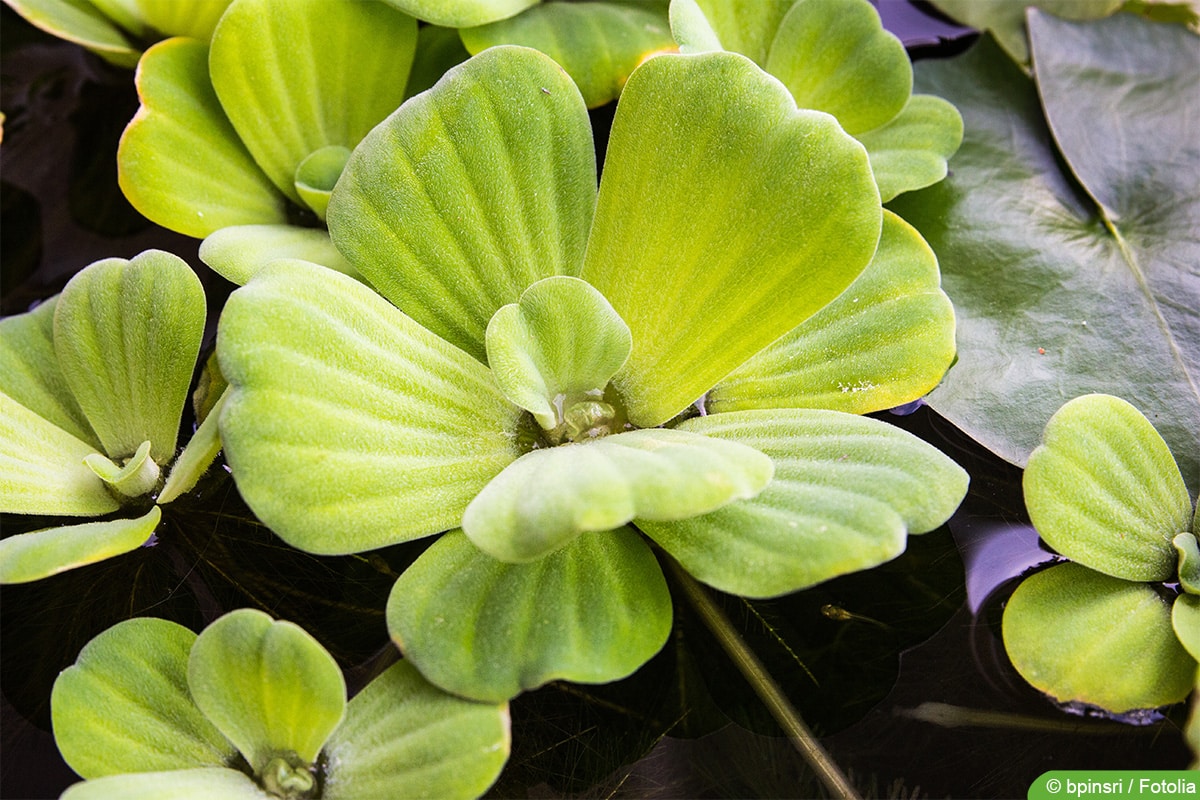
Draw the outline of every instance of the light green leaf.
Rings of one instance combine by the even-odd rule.
[[[92,264],[73,277],[62,292],[54,314],[55,349],[63,375],[110,458],[122,459],[132,455],[144,440],[152,442],[151,457],[161,465],[173,459],[178,429],[204,331],[206,308],[203,286],[190,267],[177,256],[151,249],[130,260],[109,259]]]
[[[774,479],[757,497],[731,504],[711,514],[673,523],[638,521],[638,527],[670,553],[696,578],[726,592],[753,597],[777,596],[891,560],[905,550],[906,535],[931,531],[946,521],[965,496],[968,474],[933,447],[902,430],[873,419],[824,410],[764,410],[715,414],[683,421],[678,429],[741,443],[769,455],[776,466]]]
[[[679,520],[712,511],[736,500],[753,497],[767,485],[773,473],[772,460],[751,447],[680,430],[646,429],[616,434],[580,444],[570,444],[531,451],[503,470],[469,505],[463,517],[463,531],[481,550],[503,561],[517,563],[538,559],[568,543],[581,533],[607,531],[634,520]]]
[[[92,445],[78,439],[29,410],[0,391],[0,510],[7,513],[79,516],[96,516],[116,510],[119,505],[92,470],[84,464],[84,459],[95,451]]]
[[[118,797],[124,800],[275,800],[248,776],[234,769],[210,768],[114,775],[73,785],[62,795],[61,800],[110,800]]]
[[[460,34],[469,53],[476,54],[491,46],[510,44],[531,47],[547,54],[563,68],[576,84],[589,108],[598,107],[616,99],[632,71],[652,54],[676,50],[667,20],[659,8],[603,2],[551,3],[539,4],[516,16],[484,26],[463,29]]]
[[[229,119],[257,163],[280,191],[297,203],[302,202],[294,183],[298,166],[312,153],[332,144],[352,149],[370,129],[402,103],[416,44],[416,23],[412,18],[378,3],[330,3],[325,0],[291,0],[285,4],[268,0],[234,0],[213,33],[210,67],[213,87]]]
[[[234,748],[193,703],[187,684],[188,655],[197,636],[185,627],[161,618],[135,618],[120,623],[100,634],[84,647],[74,664],[57,676],[51,697],[51,711],[56,744],[69,766],[86,779],[129,772],[151,772],[223,765],[237,754]]]
[[[363,284],[328,269],[298,261],[276,261],[230,297],[223,311],[217,342],[221,368],[232,388],[219,424],[225,451],[242,496],[260,518],[290,544],[318,554],[358,552],[443,531],[459,524],[468,502],[517,455],[515,433],[521,411],[503,398],[486,367],[414,323]]]
[[[219,20],[229,5],[231,0],[190,0],[184,4],[177,0],[136,0],[136,4],[148,28],[167,36],[184,36],[205,41],[210,39]]]
[[[450,69],[468,59],[470,55],[465,48],[457,29],[428,24],[419,28],[416,52],[406,91],[406,98],[414,96],[430,88]]]
[[[455,694],[497,703],[556,679],[585,683],[603,683],[627,677],[663,646],[672,626],[671,600],[662,572],[649,547],[633,530],[625,529],[581,536],[551,555],[530,564],[508,565],[482,553],[459,531],[441,536],[396,582],[387,605],[388,630],[405,655],[430,681]]]
[[[144,39],[151,35],[141,12],[139,0],[88,0],[88,2],[110,20],[137,38]]]
[[[342,719],[346,704],[346,689],[342,673],[331,655],[310,635],[293,623],[273,620],[265,613],[251,609],[238,609],[219,618],[200,634],[190,652],[187,670],[188,686],[197,706],[238,749],[259,777],[274,759],[291,753],[311,766],[327,739]]]
[[[0,391],[44,419],[100,450],[100,444],[73,396],[59,367],[53,344],[53,318],[58,296],[56,295],[29,312],[0,319]]]
[[[635,349],[615,381],[635,426],[654,427],[676,415],[748,358],[819,310],[845,289],[870,261],[878,240],[882,212],[864,149],[824,113],[797,110],[787,90],[743,56],[729,53],[709,53],[691,56],[665,55],[650,60],[636,71],[624,90],[613,125],[583,277],[604,294],[632,331]]]
[[[1188,231],[1200,230],[1200,149],[1186,149],[1195,126],[1190,105],[1178,101],[1200,83],[1200,53],[1193,33],[1122,15],[1052,34],[1078,62],[1052,79],[1038,68],[1047,102],[1070,114],[1072,125],[1094,129],[1111,147],[1089,155],[1106,161],[1105,173],[1121,181],[1119,217],[1106,219],[1062,166],[1062,156],[1052,149],[1035,87],[987,37],[966,55],[949,61],[918,61],[918,89],[947,98],[962,111],[966,135],[945,182],[895,199],[891,208],[917,227],[939,255],[946,293],[954,300],[958,322],[958,362],[928,399],[933,408],[977,441],[1011,462],[1023,465],[1051,414],[1071,397],[1102,391],[1128,399],[1149,416],[1175,453],[1189,488],[1200,486],[1200,294],[1200,247]],[[1073,164],[1081,154],[1066,152]]]
[[[1026,9],[1032,7],[1041,8],[1065,19],[1097,19],[1111,15],[1121,8],[1125,0],[1036,0],[1032,2],[1019,0],[931,0],[934,6],[963,24],[982,30],[990,31],[1011,58],[1021,64],[1028,66],[1030,59],[1028,39],[1026,33]]]
[[[955,357],[954,312],[950,301],[941,289],[936,257],[916,231],[896,215],[886,211],[878,250],[867,268],[846,291],[826,307],[742,365],[708,393],[706,404],[710,413],[753,408],[823,408],[859,414],[895,407],[919,398],[936,386]]]
[[[184,493],[191,490],[213,463],[222,448],[218,425],[219,413],[229,392],[225,391],[221,395],[176,460],[166,481],[156,500],[161,506],[169,503]]]
[[[143,516],[133,519],[117,519],[51,528],[10,536],[0,540],[0,583],[27,583],[133,551],[146,542],[154,532],[161,518],[161,511],[155,506]]]
[[[760,66],[764,65],[781,22],[796,0],[670,0],[670,19],[672,32],[683,53],[705,52],[723,49],[744,54]]]
[[[141,107],[122,135],[117,155],[119,183],[125,196],[140,213],[160,225],[190,236],[203,237],[228,225],[286,223],[286,201],[256,165],[226,117],[209,81],[207,46],[195,40],[176,38],[152,46],[140,60],[136,78]]]
[[[332,239],[345,256],[386,297],[422,325],[483,361],[485,328],[497,308],[516,301],[523,290],[542,277],[579,272],[595,202],[595,160],[589,119],[580,94],[561,69],[545,55],[525,48],[497,46],[451,70],[433,89],[408,101],[367,137],[354,153],[334,193],[327,215]]]
[[[1007,603],[1003,618],[1003,636],[1006,650],[1017,671],[1035,687],[1061,702],[1082,702],[1118,713],[1180,702],[1192,689],[1198,664],[1178,642],[1172,628],[1170,606],[1153,587],[1107,576],[1077,564],[1063,563],[1024,579]]]
[[[1178,575],[1181,590],[1200,596],[1200,547],[1194,534],[1185,532],[1176,535],[1173,539],[1173,544],[1178,555]]]
[[[9,5],[31,24],[57,37],[80,45],[100,55],[112,63],[124,67],[134,67],[140,54],[137,48],[133,47],[123,32],[86,0],[5,0]]]
[[[625,362],[633,345],[629,329],[599,292],[580,279],[557,275],[537,282],[523,292],[517,302],[500,308],[488,324],[485,339],[488,363],[499,387],[509,400],[531,412],[543,429],[550,430],[563,423],[563,417],[569,406],[588,397],[599,400],[613,375]]]
[[[857,138],[867,149],[873,172],[880,189],[881,198],[885,203],[900,194],[933,185],[947,177],[949,159],[957,150],[963,138],[963,120],[954,106],[941,98],[930,95],[915,94],[911,96],[905,106],[897,116],[881,126],[858,134]]]
[[[383,0],[388,4],[405,12],[421,20],[442,26],[460,28],[485,24],[510,17],[540,2],[540,0]]]
[[[787,86],[799,107],[824,111],[835,116],[847,133],[856,134],[882,126],[899,114],[908,101],[912,86],[912,69],[904,46],[896,36],[883,28],[878,12],[867,0],[797,0],[780,24],[764,67]]]
[[[83,462],[114,491],[120,496],[130,498],[138,498],[150,493],[158,484],[161,473],[159,466],[149,457],[151,446],[150,441],[144,441],[121,467],[99,453],[89,454]]]
[[[509,713],[506,705],[474,702],[450,695],[428,683],[409,662],[398,662],[372,681],[348,705],[344,722],[337,728],[324,750],[329,767],[322,789],[322,800],[353,800],[385,797],[466,799],[480,797],[495,780],[508,757],[510,748]]]
[[[1108,395],[1085,395],[1064,405],[1047,423],[1042,443],[1032,454],[1023,478],[1024,498],[1032,522],[1042,539],[1067,558],[1110,576],[1137,581],[1164,581],[1175,577],[1177,558],[1171,539],[1189,527],[1192,508],[1186,487],[1169,449],[1147,419],[1128,402]]]
[[[316,150],[300,162],[295,172],[295,188],[304,204],[314,212],[321,221],[325,220],[327,206],[333,189],[350,156],[351,150],[339,145],[331,145]]]
[[[1200,661],[1200,597],[1195,594],[1182,594],[1176,598],[1172,608],[1172,626],[1178,640],[1193,658]]]
[[[244,286],[264,264],[276,259],[299,259],[322,265],[361,280],[360,275],[335,248],[326,230],[279,224],[275,225],[239,225],[223,228],[207,236],[201,244],[199,254],[201,260],[219,274],[234,283]]]

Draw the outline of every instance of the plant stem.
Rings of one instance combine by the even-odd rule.
[[[793,745],[813,770],[832,796],[852,800],[860,798],[856,790],[809,729],[782,690],[712,598],[706,589],[693,578],[673,559],[669,557],[665,559],[674,578],[691,604],[787,735]]]

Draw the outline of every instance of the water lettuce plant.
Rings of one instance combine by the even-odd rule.
[[[55,682],[51,702],[54,736],[66,762],[86,780],[67,789],[63,798],[177,798],[190,800],[256,798],[293,800],[378,797],[469,798],[482,794],[500,773],[509,753],[509,722],[507,705],[478,703],[449,695],[430,685],[405,661],[385,669],[347,703],[345,679],[331,655],[302,628],[255,610],[243,609],[226,613],[198,634],[169,620],[141,617],[124,621],[95,637]]]
[[[1156,707],[1182,701],[1195,686],[1200,655],[1200,550],[1197,545],[1198,517],[1172,453],[1148,420],[1128,402],[1108,395],[1088,395],[1070,401],[1049,420],[1041,444],[1031,455],[1022,483],[1031,519],[1042,539],[1068,560],[1025,578],[1009,600],[1003,616],[1004,644],[1015,667],[1028,682],[1062,702],[1079,702],[1117,712]]]
[[[940,290],[933,255],[905,222],[882,211],[865,151],[825,113],[800,110],[784,87],[743,56],[729,53],[655,56],[633,72],[618,104],[598,193],[589,120],[581,94],[556,63],[535,50],[506,46],[487,49],[397,110],[358,145],[332,195],[327,216],[333,243],[372,286],[294,259],[271,262],[230,297],[220,322],[217,353],[231,393],[221,416],[222,437],[238,488],[255,513],[287,542],[314,553],[352,553],[448,531],[399,578],[388,604],[389,626],[407,656],[432,682],[465,696],[499,701],[555,678],[603,683],[629,674],[661,647],[671,626],[671,600],[647,536],[709,585],[751,596],[774,596],[886,561],[903,551],[906,535],[935,529],[965,494],[966,474],[938,451],[897,428],[853,414],[913,400],[934,385],[953,357],[953,312]],[[847,367],[840,382],[825,359]]]
[[[25,582],[131,551],[150,539],[161,518],[160,507],[192,488],[220,450],[215,414],[204,422],[181,454],[176,451],[177,436],[204,330],[206,311],[204,291],[193,270],[179,258],[161,251],[147,251],[131,260],[109,259],[94,263],[75,275],[60,294],[29,312],[0,320],[0,511],[17,514],[93,518],[87,523],[53,527],[0,539],[0,583]]]

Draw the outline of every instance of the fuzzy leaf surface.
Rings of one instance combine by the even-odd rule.
[[[154,532],[161,518],[161,511],[155,506],[142,517],[133,519],[117,519],[51,528],[10,536],[0,540],[0,583],[22,583],[34,581],[72,569],[94,563],[135,550],[149,539]]]
[[[418,19],[441,26],[459,28],[482,25],[513,16],[530,7],[538,4],[541,0],[383,0],[388,4]]]
[[[264,791],[248,776],[236,770],[223,767],[193,769],[114,775],[73,785],[62,796],[62,800],[106,800],[117,797],[127,800],[272,800],[273,796]]]
[[[274,225],[234,225],[216,231],[205,238],[198,253],[203,262],[223,277],[238,285],[244,285],[269,261],[277,259],[298,259],[319,264],[360,279],[359,273],[351,266],[334,246],[326,230],[278,224]]]
[[[960,146],[963,135],[962,117],[953,105],[939,97],[914,93],[897,116],[880,126],[857,134],[859,141],[866,147],[882,200],[888,202],[900,194],[933,185],[946,177],[950,158]]]

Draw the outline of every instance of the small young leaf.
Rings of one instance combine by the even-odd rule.
[[[1172,626],[1178,640],[1193,658],[1200,662],[1200,597],[1195,594],[1181,594],[1176,599],[1172,607]]]
[[[387,605],[387,626],[398,646],[427,679],[450,692],[489,702],[500,702],[556,679],[600,684],[626,677],[652,657],[665,643],[672,624],[671,600],[661,569],[645,541],[628,528],[581,536],[551,555],[530,564],[504,564],[479,551],[461,532],[449,532],[434,543],[396,582]]]
[[[473,702],[446,693],[427,682],[410,662],[399,662],[373,680],[349,702],[344,721],[333,734],[324,750],[328,769],[322,789],[322,800],[355,800],[359,798],[386,797],[467,799],[481,796],[494,781],[508,758],[510,747],[509,715],[507,705]]]
[[[151,537],[161,518],[161,511],[155,506],[142,517],[133,519],[118,519],[45,529],[7,537],[0,541],[0,583],[23,583],[37,580],[72,569],[105,560],[137,549]]]
[[[304,630],[289,622],[272,620],[266,613],[250,609],[238,609],[219,618],[201,633],[192,647],[187,666],[188,686],[197,706],[240,751],[259,778],[272,759],[290,753],[312,765],[327,739],[342,719],[346,704],[346,688],[340,669],[326,650]]]
[[[351,152],[349,148],[339,145],[332,145],[318,149],[310,154],[300,162],[296,169],[295,178],[295,188],[301,199],[317,216],[321,221],[325,220],[327,208],[331,193],[347,162]]]
[[[152,491],[158,483],[161,473],[159,466],[149,457],[151,445],[150,441],[144,441],[122,467],[100,454],[94,453],[84,458],[84,463],[113,490],[123,497],[134,498],[142,497]]]
[[[197,635],[180,625],[158,618],[136,618],[122,622],[95,637],[80,653],[75,663],[56,678],[51,698],[51,711],[56,743],[65,760],[81,777],[92,778],[129,772],[151,772],[223,765],[235,756],[235,749],[193,703],[187,684],[188,656]]]
[[[358,271],[351,266],[334,246],[327,231],[321,229],[305,228],[289,225],[236,225],[223,228],[207,236],[201,244],[199,254],[201,260],[220,275],[238,285],[244,285],[269,261],[279,259],[298,259],[322,265],[361,280]]]
[[[1198,664],[1181,645],[1172,628],[1170,605],[1150,586],[1104,575],[1077,564],[1063,563],[1024,579],[1010,599],[1003,614],[1003,636],[1006,650],[1016,669],[1028,682],[1061,702],[1083,702],[1118,713],[1137,709],[1158,707],[1183,700],[1193,687]]]
[[[1184,532],[1174,536],[1173,544],[1178,554],[1178,569],[1179,581],[1181,589],[1192,594],[1200,595],[1200,546],[1198,546],[1196,535]]]
[[[115,797],[124,800],[277,800],[274,796],[267,793],[248,776],[236,770],[223,767],[205,768],[115,775],[75,784],[63,794],[61,800],[110,800]]]
[[[1032,523],[1045,541],[1068,559],[1114,577],[1135,581],[1165,581],[1176,577],[1178,559],[1171,539],[1189,528],[1192,506],[1182,476],[1165,442],[1146,418],[1133,405],[1113,396],[1095,394],[1079,397],[1065,404],[1047,423],[1042,443],[1031,455],[1023,479],[1024,495]]]

